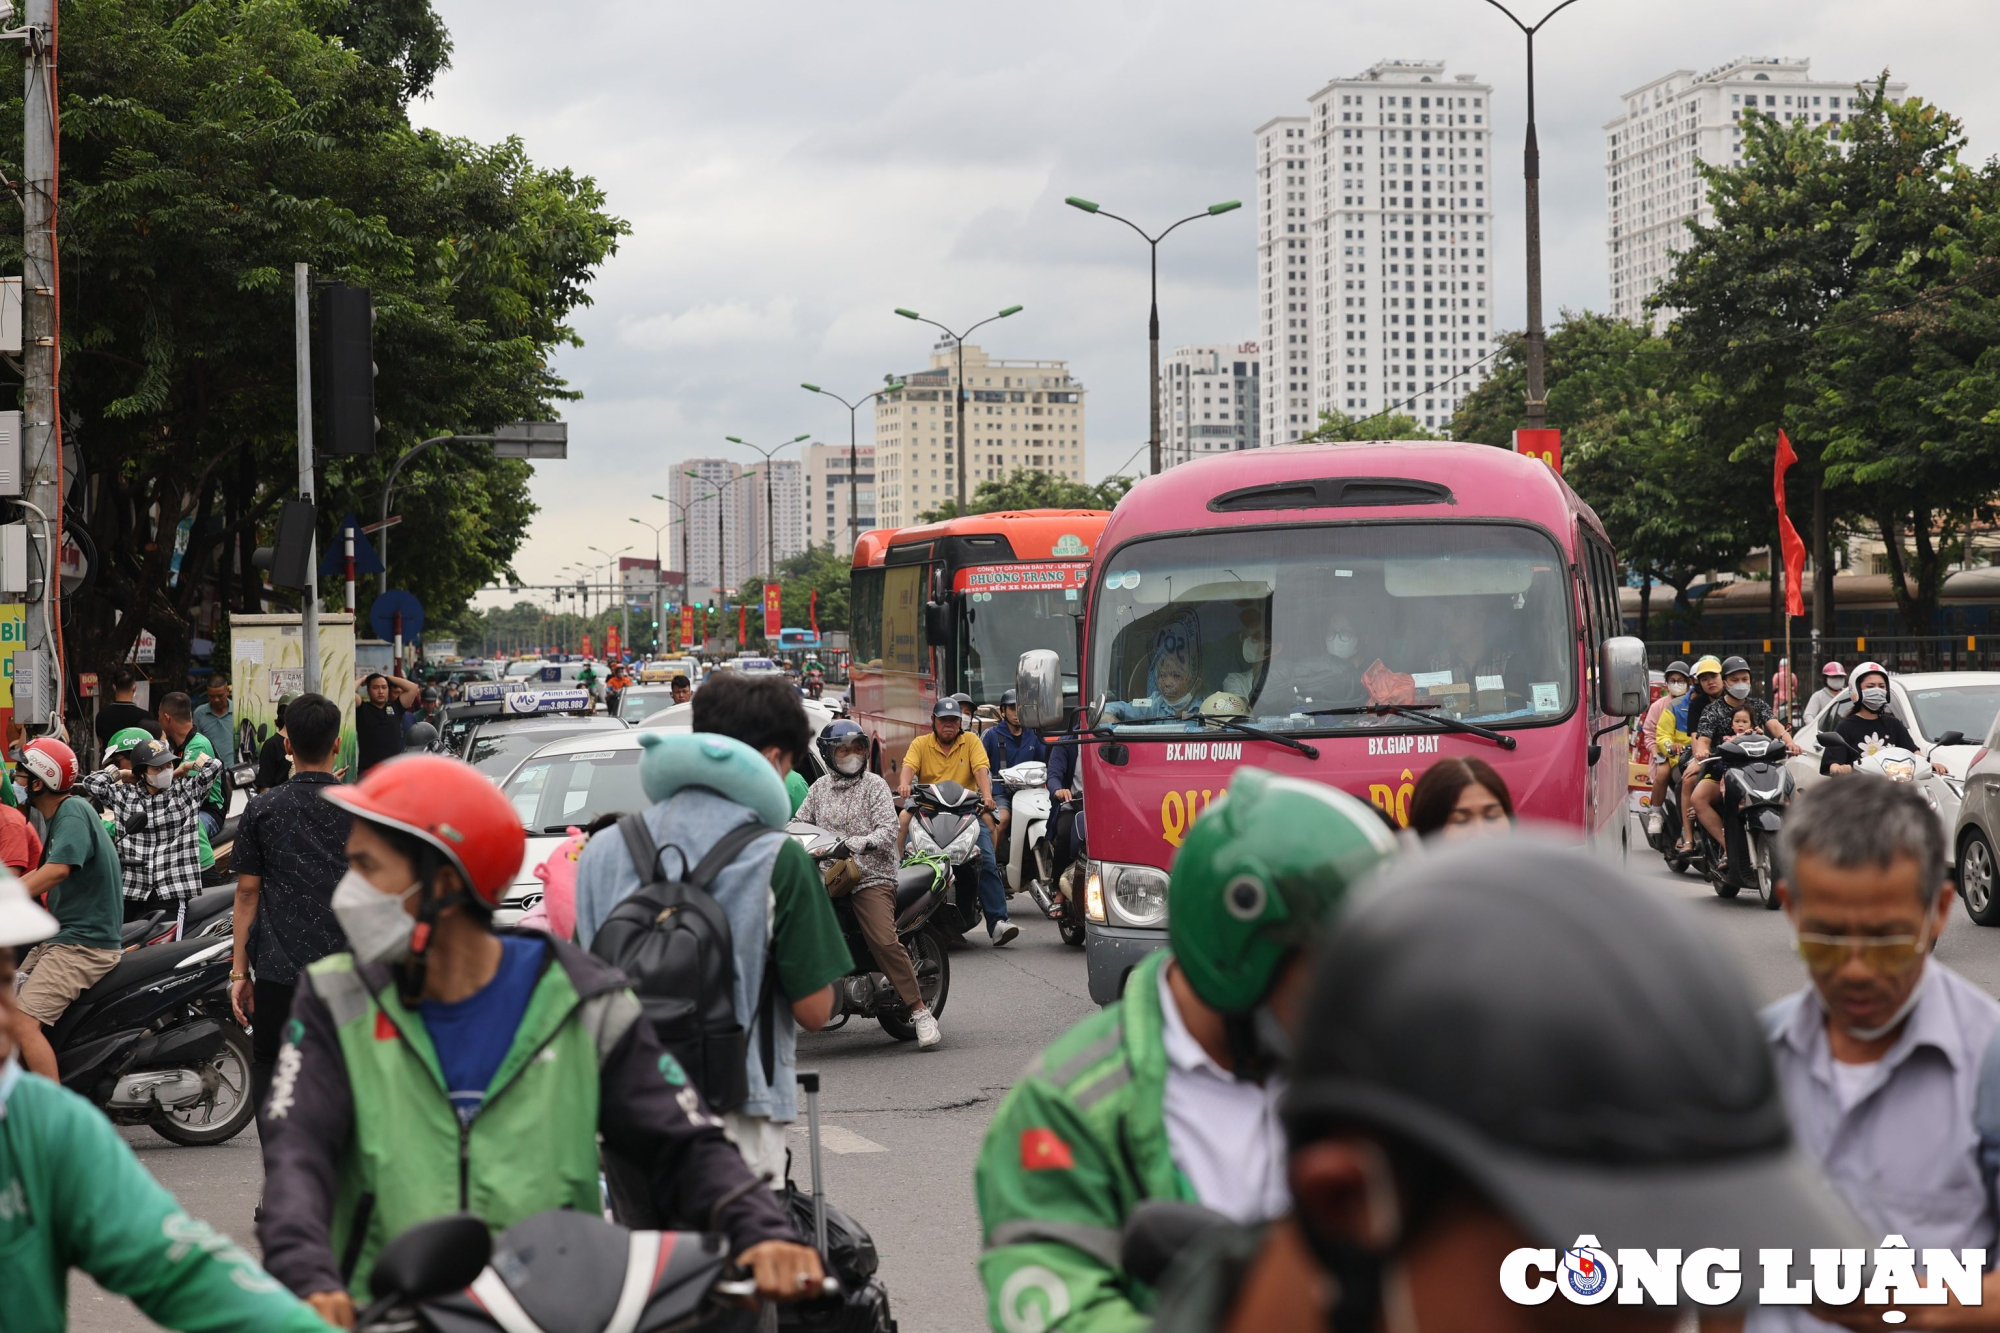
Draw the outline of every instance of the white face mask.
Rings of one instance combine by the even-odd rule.
[[[415,922],[402,905],[419,888],[415,884],[400,894],[382,894],[358,871],[350,869],[340,880],[329,902],[348,940],[356,961],[363,966],[400,963],[410,957]]]
[[[171,787],[174,777],[174,770],[170,767],[164,766],[148,770],[146,774],[146,781],[155,791],[164,791]]]
[[[1334,656],[1345,659],[1354,657],[1359,644],[1353,634],[1328,634],[1325,639],[1325,645],[1328,652]]]
[[[834,766],[837,772],[845,776],[853,776],[859,774],[865,765],[866,759],[865,755],[840,756],[835,757]]]
[[[1733,698],[1741,700],[1749,696],[1751,688],[1750,682],[1733,682],[1726,685],[1726,692]]]
[[[1668,683],[1666,687],[1669,695],[1677,698],[1686,694],[1688,687],[1685,681],[1674,681]]]
[[[1826,688],[1832,691],[1837,692],[1845,688],[1846,682],[1845,677],[1828,677],[1826,683]]]
[[[1243,660],[1247,663],[1254,664],[1262,662],[1266,657],[1266,642],[1262,638],[1250,637],[1243,640],[1241,646],[1241,653]]]
[[[1888,692],[1885,688],[1872,687],[1861,690],[1861,702],[1872,711],[1879,711],[1886,703],[1888,699]]]

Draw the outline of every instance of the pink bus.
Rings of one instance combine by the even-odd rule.
[[[1082,696],[1098,729],[1082,755],[1090,868],[1086,904],[1090,991],[1099,1004],[1116,997],[1132,964],[1165,941],[1165,871],[1189,826],[1242,762],[1343,787],[1407,825],[1411,790],[1425,767],[1444,755],[1479,755],[1504,775],[1522,819],[1563,826],[1612,855],[1622,851],[1627,782],[1624,719],[1644,712],[1649,688],[1641,643],[1619,636],[1617,560],[1596,516],[1546,464],[1487,446],[1442,442],[1283,446],[1201,459],[1140,483],[1113,511],[1092,558]],[[1024,655],[1018,681],[1025,717],[1044,729],[1062,726],[1060,665],[1049,652]]]

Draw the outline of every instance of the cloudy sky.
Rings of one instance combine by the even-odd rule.
[[[413,114],[422,124],[483,140],[519,135],[536,161],[594,175],[635,231],[595,283],[595,305],[576,319],[587,346],[563,354],[560,369],[585,396],[570,408],[572,456],[537,479],[542,510],[517,566],[534,583],[596,546],[652,541],[628,516],[662,522],[671,512],[652,500],[683,459],[738,451],[725,434],[768,443],[805,433],[845,442],[844,410],[797,387],[806,379],[851,396],[925,363],[930,331],[891,314],[896,305],[965,324],[1017,302],[1027,309],[975,338],[998,356],[1065,358],[1089,389],[1089,474],[1125,469],[1146,434],[1145,248],[1127,229],[1062,205],[1074,193],[1151,225],[1252,193],[1251,129],[1274,114],[1301,114],[1316,88],[1385,58],[1438,58],[1495,86],[1498,323],[1521,320],[1519,159],[1524,49],[1519,33],[1481,0],[1239,0],[1229,5],[1084,0],[965,6],[867,0],[848,5],[738,0],[711,6],[656,0],[436,0],[456,39],[455,64]],[[1538,40],[1547,298],[1550,308],[1606,305],[1602,128],[1624,92],[1676,68],[1704,70],[1740,54],[1810,57],[1816,77],[1864,79],[1883,69],[1966,120],[1976,156],[2000,152],[2000,84],[1990,77],[2000,10],[1991,0],[1580,0]],[[1253,338],[1253,212],[1248,208],[1181,229],[1162,250],[1162,321],[1166,345]],[[1518,0],[1531,22],[1556,0]]]

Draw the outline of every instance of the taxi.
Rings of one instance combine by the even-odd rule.
[[[468,685],[466,701],[445,708],[439,750],[465,760],[498,783],[528,755],[549,742],[594,732],[620,732],[629,729],[620,718],[597,714],[590,691],[580,688],[521,689],[520,682],[487,682]]]

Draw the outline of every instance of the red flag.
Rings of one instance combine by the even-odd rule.
[[[1054,1131],[1046,1128],[1030,1128],[1022,1132],[1020,1142],[1021,1165],[1024,1170],[1068,1169],[1074,1166],[1072,1150]]]
[[[747,604],[739,603],[739,628],[738,643],[740,648],[747,640]]]
[[[811,592],[809,599],[809,625],[814,635],[819,634],[816,611],[818,593],[816,589]]]
[[[1774,491],[1778,514],[1780,543],[1785,574],[1786,615],[1801,616],[1805,614],[1801,584],[1805,554],[1804,544],[1788,516],[1784,481],[1786,472],[1798,459],[1785,433],[1781,428],[1774,472]]]

